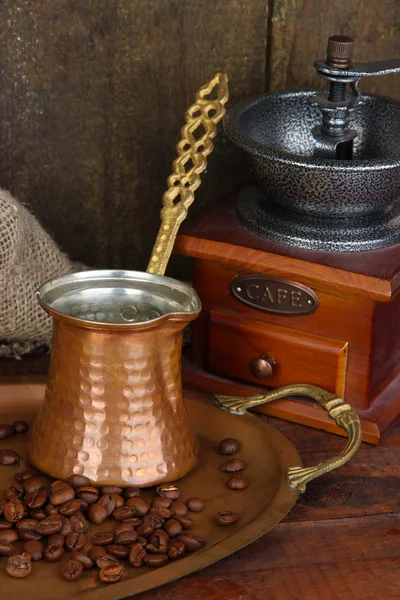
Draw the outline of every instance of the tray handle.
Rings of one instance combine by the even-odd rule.
[[[314,385],[306,384],[294,384],[275,389],[264,394],[257,395],[244,398],[214,394],[214,397],[223,408],[235,414],[242,414],[251,408],[289,396],[303,396],[313,399],[328,412],[329,417],[335,420],[336,424],[347,432],[348,436],[347,445],[339,456],[335,456],[310,467],[289,467],[287,477],[288,484],[302,494],[305,490],[307,483],[318,477],[343,465],[350,460],[360,445],[362,438],[362,431],[359,417],[352,407],[334,394]]]

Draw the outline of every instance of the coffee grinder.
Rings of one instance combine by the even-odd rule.
[[[339,395],[355,408],[362,422],[363,440],[376,444],[400,414],[400,101],[361,93],[359,86],[361,78],[400,72],[400,60],[360,63],[352,62],[354,41],[346,36],[334,36],[329,39],[326,59],[314,61],[315,72],[327,83],[328,90],[272,93],[238,103],[226,114],[224,126],[228,137],[242,150],[248,169],[250,180],[199,219],[183,228],[174,251],[194,258],[194,286],[204,306],[200,317],[193,326],[192,343],[183,365],[184,384],[209,392],[246,397],[276,387],[297,383],[315,384]],[[306,399],[286,398],[256,409],[268,414],[340,434],[339,428]]]

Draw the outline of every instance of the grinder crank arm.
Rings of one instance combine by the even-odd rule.
[[[214,394],[215,400],[226,410],[235,414],[242,414],[251,408],[289,396],[303,396],[313,399],[328,412],[329,417],[335,420],[336,424],[348,433],[348,440],[346,446],[339,456],[328,459],[310,467],[289,467],[287,475],[288,484],[302,494],[306,488],[306,484],[314,479],[347,463],[359,448],[362,438],[361,424],[357,413],[342,399],[320,387],[308,384],[294,384],[275,389],[267,393],[244,398]]]

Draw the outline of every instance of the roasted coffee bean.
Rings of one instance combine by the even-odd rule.
[[[66,539],[61,533],[56,533],[49,536],[47,542],[49,546],[54,545],[59,545],[63,547],[64,547]]]
[[[189,517],[187,516],[183,516],[175,515],[174,519],[178,521],[181,524],[183,529],[187,530],[191,529],[194,525],[194,521]]]
[[[72,487],[66,484],[64,486],[60,487],[50,495],[49,501],[55,506],[63,504],[75,498],[75,493]]]
[[[136,528],[136,533],[140,536],[147,538],[154,530],[155,529],[153,523],[148,522],[144,523],[143,523]]]
[[[10,543],[6,542],[0,542],[0,557],[9,556],[11,555],[14,550],[14,546]]]
[[[190,534],[183,534],[177,537],[177,541],[183,543],[186,551],[191,552],[195,552],[201,549],[205,545],[205,541],[201,538]]]
[[[147,554],[144,558],[144,562],[147,566],[155,568],[155,567],[159,567],[167,563],[168,559],[168,555],[166,554]]]
[[[8,501],[15,499],[20,499],[24,494],[24,489],[21,484],[17,483],[13,484],[5,490],[4,495],[4,499]]]
[[[109,566],[113,566],[119,564],[119,563],[118,559],[114,556],[108,553],[103,549],[103,552],[97,556],[96,561],[96,566],[101,569],[105,568]]]
[[[75,490],[82,487],[86,486],[90,486],[90,480],[86,477],[82,475],[77,474],[73,474],[68,478],[66,482]]]
[[[219,525],[230,525],[236,523],[239,517],[239,513],[238,513],[234,511],[221,511],[216,514],[216,520]]]
[[[135,516],[140,517],[142,517],[147,514],[149,510],[149,506],[147,502],[143,499],[138,497],[134,497],[136,498],[131,498],[126,501],[125,506],[125,507],[134,508],[135,510]]]
[[[92,538],[92,541],[93,545],[100,546],[105,546],[113,543],[115,537],[114,532],[105,532],[101,533],[95,533]]]
[[[134,527],[132,524],[128,523],[122,523],[118,525],[113,529],[114,534],[117,535],[122,532],[125,531],[133,531]]]
[[[170,519],[172,520],[167,521],[164,526],[165,531],[167,532],[170,538],[174,538],[181,534],[183,529],[181,523],[175,519]]]
[[[90,569],[94,567],[94,563],[87,555],[82,552],[77,551],[73,551],[71,554],[71,559],[76,560],[78,560],[82,565],[84,570]]]
[[[124,490],[120,487],[112,485],[108,485],[100,487],[100,494],[103,495],[109,495],[113,494],[122,495]]]
[[[170,542],[168,552],[168,556],[170,560],[175,560],[179,558],[185,554],[185,545],[181,542],[175,540],[172,542]]]
[[[60,532],[65,537],[74,531],[74,527],[69,518],[63,516],[62,519],[63,524],[61,529]]]
[[[187,506],[181,501],[177,500],[173,501],[170,507],[174,514],[180,516],[184,516],[187,514],[188,510]]]
[[[60,573],[63,578],[69,581],[74,581],[79,578],[83,571],[83,567],[82,563],[77,560],[71,559],[62,564],[60,569]]]
[[[14,434],[14,430],[12,426],[8,424],[0,424],[0,440],[5,439],[10,437]]]
[[[180,491],[178,487],[174,484],[170,483],[166,483],[158,486],[157,486],[156,490],[159,495],[163,497],[166,497],[172,499],[177,499],[180,495]]]
[[[232,489],[233,490],[241,490],[245,489],[250,485],[250,481],[249,480],[244,474],[238,474],[230,477],[226,484],[228,488]]]
[[[25,433],[29,428],[28,424],[25,421],[21,420],[16,420],[12,425],[13,430],[18,434]]]
[[[119,560],[122,560],[126,558],[129,554],[130,549],[126,546],[114,544],[113,544],[106,546],[106,548],[107,552],[115,557]]]
[[[98,556],[102,554],[104,554],[104,547],[98,546],[92,546],[87,552],[88,557],[95,563]]]
[[[99,498],[99,492],[96,488],[89,486],[82,486],[84,487],[79,487],[76,491],[76,497],[81,499],[87,502],[89,505],[97,502]]]
[[[173,511],[169,509],[164,507],[159,506],[157,507],[152,507],[149,511],[151,515],[156,515],[165,520],[169,519],[170,518],[174,515]]]
[[[115,508],[119,508],[124,506],[125,505],[125,501],[123,497],[121,495],[115,494],[110,494],[111,499],[113,500],[115,504]]]
[[[47,516],[44,510],[42,509],[31,509],[30,511],[29,509],[29,514],[30,518],[40,521],[44,520]]]
[[[144,549],[145,547],[148,542],[149,541],[145,538],[141,536],[138,536],[136,542],[141,544]]]
[[[27,553],[20,554],[9,557],[7,562],[6,569],[7,574],[15,578],[22,578],[26,577],[31,573],[32,567],[31,556]]]
[[[98,525],[103,523],[107,518],[107,512],[104,506],[100,504],[96,503],[97,504],[91,504],[88,509],[87,514],[89,521],[94,524]]]
[[[55,514],[59,514],[59,508],[58,506],[54,506],[53,504],[49,502],[45,507],[45,509],[44,509],[47,516]]]
[[[199,512],[203,511],[204,507],[205,506],[204,501],[199,498],[195,497],[190,497],[190,498],[186,500],[186,505],[190,512]]]
[[[13,543],[17,541],[18,541],[19,537],[18,533],[16,530],[12,529],[3,529],[0,533],[0,542],[3,543]]]
[[[42,508],[45,504],[47,500],[47,491],[44,489],[38,491],[27,493],[24,498],[24,500],[28,508],[35,510],[36,509]]]
[[[149,538],[149,542],[146,546],[146,550],[152,553],[158,553],[163,554],[167,552],[168,548],[169,535],[166,531],[159,529],[151,534]]]
[[[244,462],[242,460],[233,458],[234,459],[230,459],[223,464],[221,468],[223,472],[237,472],[242,470],[246,467],[245,466]]]
[[[28,471],[22,471],[24,472],[19,472],[14,474],[14,478],[17,482],[22,483],[26,481],[28,479],[32,477],[32,473],[31,473]]]
[[[2,498],[1,500],[0,498],[0,516],[2,516],[4,512],[4,507],[8,501],[6,499]]]
[[[36,530],[39,534],[48,536],[49,535],[60,532],[63,525],[63,519],[61,515],[57,514],[54,514],[47,517],[43,520],[37,525]]]
[[[99,578],[102,583],[114,583],[118,581],[123,576],[124,572],[124,568],[122,564],[117,564],[117,565],[106,567],[101,569],[99,573]]]
[[[116,504],[113,498],[108,494],[101,495],[98,501],[98,504],[103,506],[106,510],[107,514],[107,516],[109,516],[113,513],[116,508]]]
[[[31,540],[24,543],[24,551],[30,554],[31,556],[31,560],[34,561],[38,561],[43,559],[44,545],[41,541],[33,540]]]
[[[41,478],[32,476],[24,481],[23,484],[24,489],[26,494],[44,489],[46,487],[45,483]]]
[[[53,480],[50,485],[51,494],[62,488],[67,487],[71,487],[67,482],[63,480],[57,479],[58,480]]]
[[[136,532],[132,530],[131,531],[127,530],[129,531],[124,531],[117,534],[114,539],[114,543],[118,545],[127,545],[131,544],[135,542],[137,538],[137,534]]]
[[[143,566],[144,560],[147,554],[147,553],[144,549],[140,543],[135,543],[131,548],[129,554],[129,561],[132,566],[138,568]]]
[[[79,499],[72,499],[74,500],[70,500],[63,504],[59,506],[59,513],[63,515],[63,516],[70,517],[74,515],[75,515],[81,511],[81,502],[83,502]],[[86,507],[87,509],[87,505],[86,503]]]
[[[164,524],[165,520],[164,518],[157,514],[147,514],[143,519],[143,525],[148,523],[153,527],[153,531],[155,529],[162,528]],[[138,529],[137,527],[136,530]]]
[[[138,517],[134,517],[132,518],[126,519],[126,520],[122,522],[122,523],[131,525],[134,529],[135,528],[142,524],[142,519]]]
[[[45,547],[43,553],[44,559],[49,562],[57,562],[60,560],[64,553],[64,548],[61,546],[57,544],[53,544]]]
[[[10,501],[5,504],[4,509],[4,516],[6,520],[12,523],[16,523],[18,521],[23,519],[27,513],[25,506],[19,499],[15,499]]]
[[[138,497],[140,496],[140,488],[132,486],[132,487],[125,488],[124,492],[123,494],[124,498],[128,499]]]
[[[37,540],[41,540],[41,535],[36,531],[39,521],[32,519],[24,519],[18,522],[17,522],[16,526],[20,539],[24,541]]]
[[[9,522],[4,520],[0,520],[0,533],[1,535],[1,531],[10,529],[12,528],[12,524]]]
[[[16,463],[19,462],[20,458],[19,454],[13,450],[11,449],[1,449],[0,452],[0,465],[11,465]]]
[[[123,506],[124,507],[117,508],[113,511],[112,515],[115,520],[119,521],[123,521],[127,519],[134,518],[135,516],[135,510],[137,510],[133,507]]]
[[[86,543],[86,535],[83,533],[74,532],[69,534],[68,534],[65,540],[65,548],[71,551],[76,550],[81,550],[84,546]]]
[[[240,449],[240,445],[239,441],[233,438],[227,438],[223,440],[222,440],[219,445],[219,453],[225,455],[231,455],[235,453]]]
[[[170,507],[172,503],[172,499],[165,497],[157,496],[159,497],[154,498],[151,505],[153,507],[161,507],[168,508]]]
[[[70,517],[70,522],[73,528],[73,531],[80,533],[85,533],[89,530],[89,525],[84,516],[81,512],[77,514]]]

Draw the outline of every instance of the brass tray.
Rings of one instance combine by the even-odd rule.
[[[238,417],[223,410],[207,397],[191,392],[186,392],[185,397],[189,416],[201,443],[200,459],[196,468],[179,482],[182,498],[197,495],[205,500],[207,506],[203,512],[190,514],[196,522],[193,533],[201,536],[208,542],[203,550],[157,569],[141,568],[136,570],[125,561],[126,569],[124,577],[117,584],[105,585],[99,582],[97,570],[84,571],[83,576],[76,582],[65,582],[59,575],[60,563],[34,562],[31,576],[22,580],[12,579],[4,572],[5,558],[0,559],[0,583],[1,597],[10,600],[19,600],[23,597],[44,600],[117,600],[146,591],[201,569],[229,555],[263,535],[283,518],[298,498],[298,491],[286,483],[289,467],[301,468],[302,462],[294,447],[280,432],[257,416],[248,414]],[[230,491],[225,485],[228,475],[219,469],[226,459],[217,452],[217,446],[223,437],[234,437],[240,440],[242,448],[238,454],[246,463],[246,474],[252,482],[247,490]],[[26,386],[15,386],[21,389],[18,400],[4,393],[0,385],[0,422],[9,422],[13,419],[22,418],[31,423],[40,404],[40,394],[22,393]],[[21,462],[15,466],[0,466],[0,490],[5,489],[13,480],[13,473],[31,467],[27,464],[25,456],[26,436],[19,435],[10,439],[0,441],[0,448],[11,447],[21,454]],[[240,519],[235,525],[225,527],[217,525],[214,516],[218,511],[230,509],[239,511]],[[102,529],[109,529],[111,520],[100,527],[91,526],[88,545],[90,546],[91,534]],[[144,490],[142,495],[146,498],[151,492]]]

